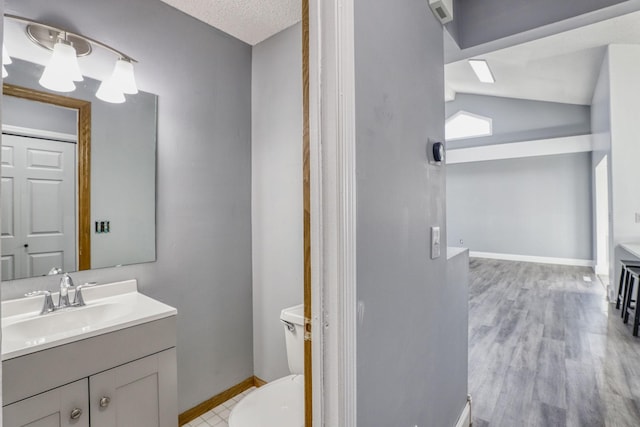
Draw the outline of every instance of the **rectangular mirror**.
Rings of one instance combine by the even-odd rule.
[[[77,83],[77,90],[62,95],[47,91],[38,84],[43,66],[14,58],[12,64],[6,67],[9,75],[4,79],[2,126],[2,281],[45,275],[57,267],[65,272],[155,261],[156,137],[156,118],[157,96],[142,92],[127,97],[125,104],[110,104],[99,100],[94,96],[100,82],[89,78]]]

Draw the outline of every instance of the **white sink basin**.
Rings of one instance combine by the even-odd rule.
[[[11,341],[25,340],[29,341],[34,340],[38,340],[43,337],[55,335],[61,332],[82,331],[95,325],[114,320],[130,312],[132,308],[124,304],[104,303],[102,304],[90,305],[82,307],[66,309],[46,315],[39,315],[23,319],[7,325],[2,329],[3,339]]]
[[[2,302],[2,360],[8,359],[63,344],[174,315],[177,313],[176,309],[152,299],[137,292],[137,284],[135,280],[83,289],[83,294],[86,305],[82,307],[73,307],[42,315],[40,311],[44,297],[40,296]],[[53,295],[54,302],[57,302],[57,295]]]

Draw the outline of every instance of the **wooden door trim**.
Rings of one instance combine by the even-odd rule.
[[[309,0],[302,0],[302,67],[303,99],[303,218],[303,234],[304,268],[303,272],[304,282],[304,307],[305,329],[304,354],[305,401],[305,427],[312,427],[313,419],[312,342],[311,336],[312,328],[311,321],[312,317],[311,284],[311,220],[310,167],[309,98]]]
[[[3,95],[16,97],[33,101],[46,103],[77,110],[78,114],[77,170],[78,182],[78,270],[87,270],[91,268],[91,189],[90,185],[91,169],[91,102],[87,101],[4,83],[3,88]]]

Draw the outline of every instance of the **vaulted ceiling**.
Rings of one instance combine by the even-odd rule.
[[[640,11],[628,14],[506,48],[493,51],[477,56],[488,61],[496,79],[496,84],[479,83],[465,58],[445,65],[446,82],[449,89],[459,93],[466,93],[587,105],[591,104],[593,93],[607,45],[616,43],[627,44],[640,44]]]

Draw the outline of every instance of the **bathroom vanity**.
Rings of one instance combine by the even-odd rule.
[[[83,291],[87,306],[71,308],[48,314],[39,315],[44,296],[2,302],[3,341],[2,345],[3,407],[4,425],[15,427],[36,424],[43,427],[55,426],[96,427],[108,426],[165,427],[177,427],[176,320],[176,309],[138,293],[136,281],[132,280],[87,289]]]

